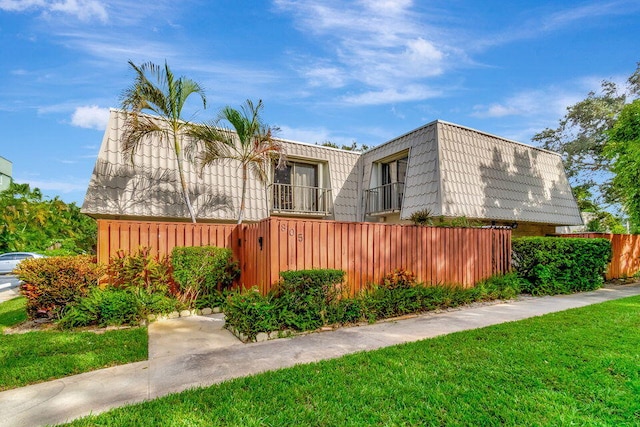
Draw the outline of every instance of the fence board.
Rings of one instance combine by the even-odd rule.
[[[210,235],[218,237],[206,244],[231,248],[236,252],[236,248],[231,246],[231,235],[237,226],[233,224],[202,224],[146,222],[111,220],[98,220],[98,244],[97,257],[99,262],[108,263],[109,259],[114,256],[119,249],[128,253],[137,252],[140,247],[150,247],[153,255],[169,255],[175,246],[184,246],[189,239],[185,239],[185,236],[192,236],[195,228],[209,229]]]
[[[141,246],[152,247],[152,254],[169,255],[174,247],[192,244],[220,246],[232,249],[242,271],[239,283],[245,287],[257,286],[263,292],[267,292],[278,280],[280,271],[311,268],[336,268],[345,270],[347,283],[352,291],[356,292],[371,283],[380,283],[384,275],[396,269],[406,269],[412,271],[420,281],[433,284],[454,283],[469,287],[490,275],[509,271],[511,266],[510,231],[495,229],[466,229],[406,226],[375,223],[357,223],[279,218],[270,218],[254,224],[206,224],[145,222],[110,220],[98,220],[98,261],[105,263],[119,250],[134,252]],[[615,246],[623,248],[626,255],[623,262],[625,268],[638,268],[640,252],[640,240],[634,236]]]

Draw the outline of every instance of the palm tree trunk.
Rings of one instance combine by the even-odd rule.
[[[179,165],[179,172],[182,190],[183,196],[185,202],[190,216],[192,221],[192,223],[196,223],[196,219],[195,215],[190,199],[188,192],[187,186],[185,181],[184,172]]]
[[[247,178],[247,165],[243,163],[242,168],[242,190],[240,210],[239,214],[238,223],[236,224],[242,224],[243,219],[244,215],[245,205],[246,190]]]
[[[181,145],[178,140],[178,136],[174,131],[174,148],[177,160],[179,175],[182,191],[183,198],[187,207],[192,223],[196,223],[196,219],[194,211],[192,207],[184,174],[183,161],[183,154],[181,149]]]

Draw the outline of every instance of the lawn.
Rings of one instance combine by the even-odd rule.
[[[76,421],[72,426],[145,426],[152,425],[175,426],[226,425],[253,426],[308,425],[319,426],[428,425],[640,425],[640,297],[633,297],[529,319],[349,356],[338,359],[286,369],[231,381],[207,388],[188,391]]]
[[[147,359],[148,355],[147,332],[146,328],[135,328],[109,331],[102,333],[62,331],[35,331],[22,334],[1,334],[5,328],[16,325],[26,320],[25,299],[21,297],[0,304],[0,391],[98,369]]]

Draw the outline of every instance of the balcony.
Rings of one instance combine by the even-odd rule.
[[[365,190],[366,210],[366,215],[372,215],[386,213],[399,212],[402,206],[402,202],[404,190],[404,182],[395,182],[371,189]]]
[[[300,214],[312,216],[329,216],[332,212],[332,203],[331,190],[324,188],[274,183],[271,190],[272,203],[271,204],[271,213],[280,214]]]

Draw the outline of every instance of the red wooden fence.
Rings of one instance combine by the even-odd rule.
[[[604,238],[610,240],[612,245],[612,260],[607,270],[606,277],[607,280],[630,277],[640,271],[640,235],[616,234],[594,233],[574,233],[572,234],[565,234],[561,236],[563,237]]]
[[[401,268],[412,271],[420,281],[431,283],[453,283],[470,286],[491,275],[509,271],[511,264],[511,231],[502,229],[478,229],[425,227],[371,223],[361,223],[290,219],[272,217],[258,223],[241,225],[141,222],[106,220],[98,220],[98,260],[105,263],[119,249],[134,251],[141,246],[150,246],[154,253],[169,254],[174,246],[212,245],[231,248],[241,265],[241,284],[246,287],[258,286],[262,292],[267,292],[278,279],[280,271],[319,268],[343,269],[346,273],[346,281],[354,293],[370,283],[379,283],[384,275],[395,269]]]
[[[119,249],[129,252],[135,252],[141,247],[150,247],[152,254],[169,255],[175,246],[214,246],[230,248],[236,253],[235,247],[238,237],[236,224],[199,224],[175,222],[151,222],[108,220],[98,220],[98,233],[97,256],[99,262],[106,263],[114,256]]]

